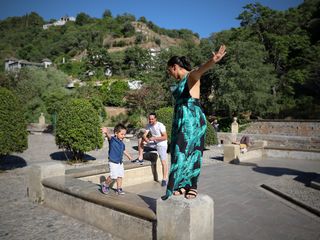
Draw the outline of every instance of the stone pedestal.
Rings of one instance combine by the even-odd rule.
[[[42,112],[39,118],[39,124],[40,126],[44,126],[45,124],[45,117]]]
[[[61,163],[41,163],[43,164],[39,164],[31,166],[28,170],[28,182],[27,191],[29,199],[34,202],[42,202],[44,199],[44,189],[41,182],[45,178],[65,175],[65,166]]]
[[[209,196],[200,194],[194,199],[187,199],[183,196],[173,196],[165,201],[161,199],[157,199],[157,240],[198,240],[200,239],[213,240],[214,236],[214,201]]]
[[[224,157],[223,161],[227,162],[236,161],[238,160],[238,156],[240,155],[240,147],[239,145],[231,144],[224,144]]]
[[[233,121],[231,125],[231,133],[238,133],[239,131],[239,126],[237,122],[237,118],[235,117],[234,116]]]

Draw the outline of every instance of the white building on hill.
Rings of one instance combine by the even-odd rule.
[[[75,22],[76,20],[76,18],[74,17],[63,16],[65,17],[61,17],[58,21],[56,21],[53,23],[43,25],[43,29],[45,30],[49,28],[51,26],[61,26],[65,25],[68,21],[72,21]]]
[[[52,64],[51,60],[47,59],[44,59],[40,62],[42,63],[31,62],[24,60],[19,60],[14,58],[10,58],[5,60],[5,71],[9,71],[18,70],[24,67],[40,67],[47,68]]]

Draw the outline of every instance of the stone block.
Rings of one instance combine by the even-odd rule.
[[[213,240],[214,236],[214,201],[209,196],[200,194],[194,199],[187,199],[182,196],[173,196],[165,201],[161,199],[157,199],[157,240],[196,240],[200,239]]]
[[[64,175],[65,173],[65,166],[61,163],[44,163],[40,164],[34,165],[28,168],[28,182],[27,191],[29,199],[34,202],[42,202],[44,199],[44,189],[41,182],[45,178]]]
[[[228,162],[234,161],[232,162],[238,161],[238,157],[240,154],[240,147],[239,145],[231,144],[224,144],[224,157],[223,161]]]

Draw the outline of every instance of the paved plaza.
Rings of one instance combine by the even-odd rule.
[[[279,189],[297,198],[302,197],[305,202],[317,208],[320,201],[320,191],[312,189],[307,186],[309,181],[320,175],[320,161],[310,160],[270,159],[254,160],[236,165],[222,163],[222,147],[213,146],[204,152],[204,163],[199,183],[199,192],[211,196],[215,203],[214,212],[214,240],[230,240],[237,239],[245,240],[257,239],[262,240],[267,239],[284,240],[288,239],[301,240],[315,240],[320,239],[320,218],[298,206],[268,191],[260,186],[265,185]],[[101,230],[41,205],[32,203],[27,199],[26,184],[26,174],[28,166],[39,163],[51,161],[64,162],[65,154],[55,145],[53,136],[49,134],[41,135],[29,135],[29,148],[24,153],[12,155],[9,160],[0,164],[0,187],[1,191],[0,204],[0,239],[10,240],[17,239],[120,239]],[[130,187],[124,190],[157,198],[164,194],[164,189],[157,183],[147,183]],[[86,156],[88,160],[86,164],[78,165],[67,165],[67,168],[71,168],[95,165],[106,163],[107,146],[105,142],[103,149],[90,152]],[[137,152],[134,148],[136,144],[136,139],[126,142],[127,148],[133,157],[137,157]]]

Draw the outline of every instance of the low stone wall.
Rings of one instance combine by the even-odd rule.
[[[233,163],[237,164],[241,162],[245,162],[254,159],[272,158],[281,159],[299,159],[312,160],[316,160],[320,161],[320,151],[305,150],[303,151],[296,149],[276,148],[267,146],[267,141],[262,141],[255,146],[249,147],[248,151],[244,153],[240,153],[240,146],[233,144],[224,144],[224,157],[223,161],[229,163]]]
[[[44,188],[44,204],[63,213],[95,226],[123,239],[131,240],[133,235],[138,239],[154,239],[156,224],[156,218],[155,211],[151,208],[152,204],[148,204],[143,198],[135,194],[128,193],[122,196],[118,196],[114,194],[103,195],[99,190],[99,186],[95,184],[64,176],[47,178],[42,181]]]
[[[296,159],[314,160],[319,161],[320,161],[320,151],[309,151],[307,150],[303,151],[296,149],[276,148],[268,147],[265,149],[264,156],[265,157],[273,158]]]
[[[213,239],[213,201],[209,196],[199,194],[196,199],[187,200],[183,197],[172,197],[166,201],[158,200],[145,196],[138,195],[133,193],[127,193],[124,195],[117,195],[112,192],[106,195],[102,194],[99,190],[99,184],[81,180],[71,175],[81,175],[79,172],[71,171],[70,175],[65,175],[65,169],[63,164],[59,163],[49,164],[46,163],[32,166],[29,170],[28,193],[30,200],[42,203],[63,213],[95,226],[123,239],[175,239],[179,240],[186,239],[194,240],[199,239]],[[175,221],[183,216],[184,221]],[[145,167],[138,167],[143,171]]]
[[[320,135],[317,137],[292,136],[275,135],[267,134],[252,134],[240,133],[236,134],[234,133],[230,133],[218,132],[218,139],[221,144],[221,140],[225,144],[230,144],[234,141],[240,141],[241,137],[245,135],[249,137],[251,142],[259,141],[263,140],[268,142],[268,146],[276,148],[281,147],[288,149],[312,150],[320,150]]]

